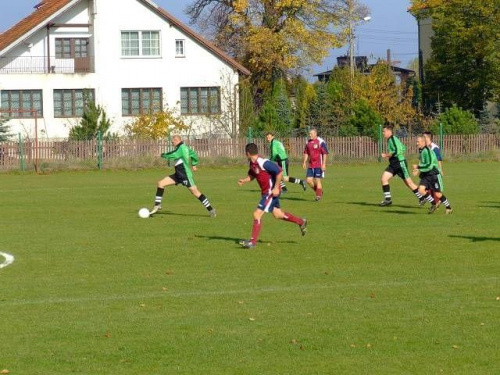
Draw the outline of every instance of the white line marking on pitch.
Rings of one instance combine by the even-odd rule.
[[[6,259],[5,260],[4,262],[0,264],[0,269],[1,269],[8,266],[14,262],[14,257],[11,255],[6,253],[0,252],[0,256],[2,256]]]

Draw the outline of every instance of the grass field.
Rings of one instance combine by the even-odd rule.
[[[398,179],[392,179],[393,207],[378,208],[382,195],[379,179],[386,164],[333,166],[326,172],[324,201],[315,203],[311,192],[289,184],[289,192],[281,201],[283,208],[309,220],[307,236],[301,237],[297,226],[266,216],[257,249],[240,249],[236,241],[250,236],[252,212],[260,197],[256,182],[238,188],[236,181],[246,175],[246,166],[200,170],[195,176],[198,186],[218,210],[218,218],[210,218],[200,203],[181,186],[166,191],[162,213],[150,219],[138,219],[137,209],[152,206],[156,181],[171,171],[162,170],[82,172],[41,175],[0,174],[0,251],[15,256],[15,263],[0,269],[0,371],[7,370],[11,375],[62,374],[490,374],[500,374],[500,163],[446,163],[445,191],[456,212],[445,216],[443,207],[430,216]],[[290,174],[303,175],[297,165]]]

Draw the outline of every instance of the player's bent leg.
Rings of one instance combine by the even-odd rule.
[[[173,185],[175,185],[175,181],[169,176],[168,176],[157,182],[157,188],[155,196],[154,206],[153,207],[150,211],[150,216],[156,213],[161,210],[161,205],[164,193],[165,187]]]
[[[278,208],[276,208],[272,211],[273,215],[276,219],[280,219],[297,224],[300,228],[302,236],[306,235],[307,221],[305,218],[300,218],[288,212],[285,212]]]
[[[192,186],[188,188],[191,193],[198,199],[207,210],[212,218],[217,216],[216,210],[212,207],[210,202],[207,197],[198,190],[196,186]]]

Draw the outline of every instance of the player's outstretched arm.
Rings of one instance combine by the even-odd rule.
[[[238,185],[241,186],[245,184],[246,183],[251,182],[253,178],[250,176],[248,176],[244,178],[238,180]]]

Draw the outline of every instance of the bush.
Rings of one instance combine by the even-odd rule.
[[[446,109],[445,112],[439,115],[433,125],[432,130],[435,134],[439,134],[439,125],[441,122],[445,134],[477,134],[479,131],[479,123],[472,112],[463,110],[455,105]]]

